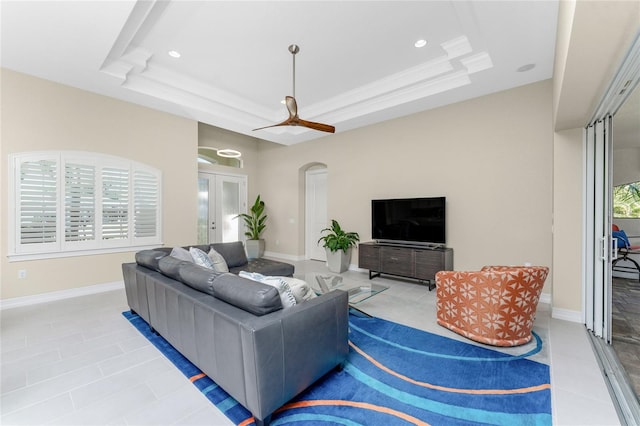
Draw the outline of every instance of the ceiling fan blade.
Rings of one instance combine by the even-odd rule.
[[[289,113],[289,119],[277,124],[254,129],[254,131],[281,126],[300,126],[309,128],[315,130],[331,133],[335,133],[335,127],[333,126],[321,123],[313,122],[300,119],[298,115],[298,111],[297,102],[295,98],[295,56],[299,51],[299,47],[296,45],[290,45],[289,50],[293,57],[293,92],[294,96],[285,96],[285,104]]]
[[[285,99],[285,103],[290,115],[290,117],[295,117],[299,114],[298,113],[297,103],[294,97],[290,96],[286,96]]]
[[[320,123],[308,121],[300,119],[298,119],[297,125],[302,126],[316,130],[331,133],[335,133],[335,127],[327,124]]]
[[[280,123],[272,125],[262,127],[254,129],[251,131],[255,131],[269,128],[282,126],[295,125],[291,117],[286,120]]]

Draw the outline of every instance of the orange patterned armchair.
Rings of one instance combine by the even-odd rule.
[[[511,267],[507,266],[484,266],[481,271],[466,272],[456,271],[441,271],[436,274],[437,316],[438,324],[472,340],[495,346],[515,346],[527,343],[533,338],[531,332],[540,295],[549,270],[547,267],[537,266],[526,267],[522,266]]]

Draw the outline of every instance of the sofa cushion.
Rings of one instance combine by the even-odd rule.
[[[214,289],[215,297],[239,308],[249,312],[255,315],[260,316],[282,309],[282,304],[277,290],[271,286],[243,278],[229,273],[224,274],[220,274],[213,283]]]
[[[159,268],[161,273],[167,276],[176,280],[180,280],[179,271],[180,266],[184,264],[193,264],[193,262],[191,261],[182,260],[176,257],[172,256],[165,256],[158,262]]]
[[[135,256],[136,263],[140,265],[156,271],[161,272],[159,265],[159,261],[168,255],[165,252],[156,250],[144,250],[136,253]]]
[[[238,274],[240,271],[257,272],[267,276],[292,276],[294,272],[294,266],[290,264],[271,260],[263,258],[253,259],[245,265],[233,268],[229,267],[230,272]]]
[[[247,264],[248,262],[245,251],[244,247],[241,241],[225,243],[217,243],[211,244],[211,247],[223,256],[227,264],[229,269]]]
[[[269,276],[265,276],[259,273],[242,271],[238,276],[249,279],[269,285],[277,289],[279,294],[282,305],[284,309],[294,306],[298,302],[291,290],[287,282],[283,280],[283,277]]]
[[[213,287],[213,282],[220,274],[211,269],[196,263],[190,263],[186,262],[178,267],[179,280],[185,284],[199,291],[215,296],[215,293]]]

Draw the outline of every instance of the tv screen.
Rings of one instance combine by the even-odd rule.
[[[372,239],[384,242],[399,242],[446,245],[445,229],[445,211],[446,197],[431,197],[429,198],[417,198],[372,200]]]

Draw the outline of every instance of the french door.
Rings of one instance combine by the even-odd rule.
[[[230,175],[200,172],[198,178],[198,230],[197,234],[198,244],[206,244],[222,242],[229,242],[243,240],[244,228],[242,219],[237,218],[238,214],[246,212],[247,188],[247,177],[242,175]]]

